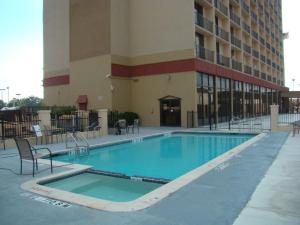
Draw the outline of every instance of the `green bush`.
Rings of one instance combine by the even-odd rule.
[[[51,118],[60,117],[62,115],[69,115],[75,113],[77,109],[76,108],[75,106],[55,106],[51,107]]]
[[[139,117],[137,113],[131,112],[123,112],[125,113],[120,113],[119,115],[119,119],[124,119],[126,120],[128,125],[132,125],[134,121],[134,119],[139,119]]]

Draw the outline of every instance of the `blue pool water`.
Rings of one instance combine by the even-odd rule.
[[[49,187],[71,192],[74,193],[93,197],[112,201],[123,202],[134,200],[156,189],[163,185],[157,183],[136,181],[128,179],[125,179],[89,173],[84,173],[69,177],[59,180],[45,184],[44,185]]]
[[[255,136],[250,134],[216,134],[182,133],[177,133],[167,137],[165,136],[147,139],[137,143],[127,143],[98,148],[90,151],[90,155],[77,157],[71,157],[67,154],[54,157],[54,160],[87,165],[91,165],[94,170],[100,170],[119,173],[122,173],[128,176],[142,176],[167,179],[174,179],[200,166],[222,154]]]

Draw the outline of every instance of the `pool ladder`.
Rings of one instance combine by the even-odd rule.
[[[89,153],[90,146],[87,140],[81,133],[77,132],[68,132],[66,135],[66,149],[69,149],[69,156],[73,155],[78,156],[84,155],[88,155]]]

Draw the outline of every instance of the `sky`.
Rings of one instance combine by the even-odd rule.
[[[42,85],[43,73],[43,24],[42,20],[43,6],[43,0],[0,0],[0,89],[6,89],[0,92],[0,98],[7,102],[8,99],[34,96],[43,97],[43,89]],[[285,71],[285,85],[292,90],[300,90],[300,77],[298,73],[299,56],[300,48],[300,25],[299,27],[300,15],[299,11],[300,5],[300,1],[296,0],[282,0],[283,22],[283,32],[289,32],[289,39],[284,41]],[[291,79],[295,79],[294,83]],[[9,86],[9,91],[6,90]]]

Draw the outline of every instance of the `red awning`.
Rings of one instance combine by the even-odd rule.
[[[88,102],[88,98],[87,95],[80,95],[79,97],[78,95],[77,103],[80,104],[86,104]]]

